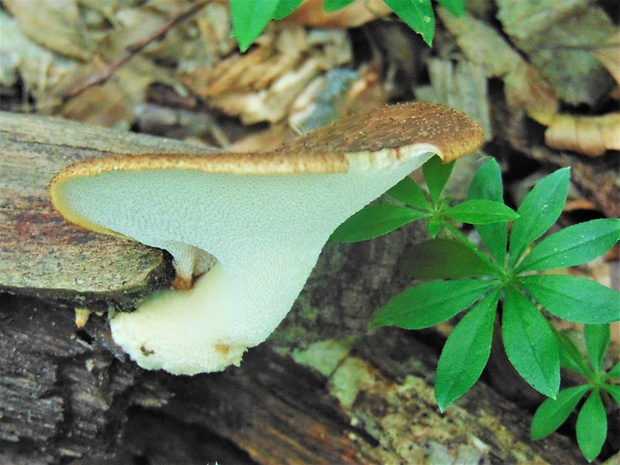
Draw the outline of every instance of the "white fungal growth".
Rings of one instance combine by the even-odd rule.
[[[383,153],[348,155],[349,171],[344,173],[248,174],[208,173],[178,169],[106,172],[97,175],[67,180],[59,187],[65,208],[92,222],[148,245],[171,251],[183,274],[188,275],[203,250],[217,259],[217,264],[198,281],[192,290],[159,292],[144,301],[134,313],[117,313],[111,321],[113,339],[141,366],[148,369],[162,369],[177,374],[191,374],[221,370],[231,364],[238,364],[245,350],[262,342],[270,335],[289,311],[313,268],[322,249],[333,230],[351,215],[384,192],[431,157],[432,145],[400,150],[384,149]]]
[[[287,314],[304,285],[327,239],[337,226],[437,153],[446,162],[477,149],[484,139],[481,129],[462,113],[435,104],[415,103],[377,108],[365,115],[354,115],[290,142],[274,152],[251,154],[213,152],[200,157],[183,154],[118,155],[81,162],[56,175],[49,190],[53,204],[66,219],[94,231],[129,237],[148,245],[170,251],[179,279],[187,284],[200,275],[192,290],[158,292],[143,301],[134,313],[118,313],[111,319],[112,338],[141,366],[148,369],[163,369],[179,375],[222,370],[229,365],[239,363],[245,350],[264,341]]]

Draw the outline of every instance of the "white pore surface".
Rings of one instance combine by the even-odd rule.
[[[262,342],[270,335],[289,311],[316,262],[323,246],[334,229],[350,216],[391,187],[430,158],[435,147],[425,146],[416,150],[401,149],[398,161],[394,150],[385,150],[383,154],[349,156],[350,168],[347,173],[329,174],[251,175],[216,174],[175,169],[137,172],[111,172],[80,179],[67,180],[61,187],[65,205],[87,219],[151,246],[167,249],[188,270],[198,248],[214,256],[218,263],[189,291],[166,291],[147,298],[134,313],[118,313],[111,321],[113,339],[141,366],[148,369],[163,369],[176,374],[192,374],[222,370],[230,364],[238,364],[245,350]]]

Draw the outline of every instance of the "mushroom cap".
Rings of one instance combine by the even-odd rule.
[[[245,349],[264,341],[289,311],[304,284],[330,234],[343,220],[386,191],[436,153],[446,162],[476,149],[483,141],[482,130],[462,113],[438,105],[415,103],[379,108],[365,115],[355,115],[308,134],[270,153],[243,154],[223,152],[201,155],[125,155],[83,162],[70,167],[55,177],[49,189],[53,204],[67,220],[96,231],[131,237],[143,243],[168,250],[173,255],[178,275],[188,280],[207,271],[210,254],[218,263],[199,280],[194,289],[146,300],[135,313],[118,313],[111,321],[113,337],[142,367],[186,374],[220,370],[239,361]]]
[[[84,161],[70,166],[56,176],[51,183],[51,194],[54,201],[54,187],[66,179],[94,175],[104,172],[121,170],[135,171],[177,168],[186,170],[238,174],[266,174],[323,173],[345,172],[356,158],[367,158],[386,149],[395,149],[397,158],[399,149],[411,146],[425,144],[446,163],[479,148],[485,140],[482,129],[464,113],[441,105],[418,102],[383,106],[364,114],[356,114],[318,129],[296,139],[274,151],[265,153],[212,152],[207,154],[160,154],[120,155]]]
[[[53,206],[69,221],[92,231],[119,236],[123,236],[78,214],[65,204],[59,187],[66,181],[116,171],[149,171],[174,169],[214,173],[253,174],[334,173],[348,171],[351,165],[378,165],[386,162],[386,158],[400,158],[401,150],[415,148],[437,154],[445,164],[478,148],[484,143],[484,134],[481,128],[463,112],[436,104],[417,102],[379,107],[365,114],[356,114],[318,129],[300,137],[272,152],[258,153],[213,152],[206,154],[147,154],[133,155],[125,154],[88,160],[71,165],[54,177],[50,185],[50,195]]]

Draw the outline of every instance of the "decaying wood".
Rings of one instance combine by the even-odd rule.
[[[341,464],[476,463],[583,463],[578,452],[568,439],[557,435],[533,444],[527,440],[530,416],[480,382],[467,397],[440,415],[434,402],[431,383],[435,354],[404,331],[386,328],[374,334],[337,341],[320,342],[303,350],[290,350],[269,342],[248,352],[240,368],[231,368],[221,373],[178,378],[161,372],[147,372],[116,358],[105,349],[105,321],[91,318],[85,331],[75,332],[70,309],[3,295],[0,313],[3,329],[0,339],[0,351],[6,359],[0,369],[0,463],[57,464],[61,458],[88,457],[80,463],[92,463],[95,456],[108,456],[107,464],[129,463],[135,456],[152,463],[197,463],[276,464],[280,463]]]
[[[110,130],[69,122],[61,119],[0,113],[0,291],[13,292],[57,299],[74,299],[78,293],[85,305],[92,301],[115,300],[131,304],[131,295],[138,295],[166,276],[165,262],[160,251],[123,240],[88,232],[66,222],[52,207],[48,197],[48,186],[52,177],[69,164],[88,158],[100,157],[115,153],[191,152],[199,153],[200,149],[180,142]]]
[[[397,259],[418,233],[415,225],[374,241],[350,245],[328,244],[305,288],[288,317],[268,342],[248,352],[240,368],[232,367],[221,373],[178,378],[162,372],[145,372],[126,358],[111,341],[105,314],[91,317],[84,328],[75,328],[75,305],[100,300],[128,307],[126,293],[140,287],[145,293],[158,285],[153,276],[165,276],[165,262],[160,253],[139,245],[81,231],[61,220],[52,210],[46,195],[49,178],[64,165],[82,158],[131,151],[199,151],[186,145],[45,119],[34,120],[14,115],[0,115],[3,193],[0,232],[1,257],[0,323],[0,464],[96,463],[96,458],[109,465],[125,463],[199,463],[272,464],[287,463],[330,464],[485,463],[582,463],[575,444],[558,434],[536,443],[528,442],[530,414],[514,406],[480,382],[467,397],[440,415],[433,399],[432,382],[437,353],[415,339],[414,333],[388,328],[369,334],[367,324],[376,309],[408,283],[396,270]]]

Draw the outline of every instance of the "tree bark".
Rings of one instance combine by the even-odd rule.
[[[71,309],[36,300],[2,295],[0,318],[3,329],[0,339],[0,350],[3,360],[0,379],[0,463],[54,464],[70,458],[86,457],[82,463],[92,463],[96,457],[107,457],[106,464],[128,463],[129,458],[147,459],[149,463],[226,463],[253,464],[304,463],[310,464],[491,463],[550,463],[575,464],[584,462],[571,440],[556,433],[543,441],[529,442],[528,434],[531,415],[480,382],[462,399],[441,414],[435,406],[431,383],[437,354],[409,332],[392,328],[336,340],[325,340],[297,349],[270,341],[250,350],[239,368],[232,367],[221,373],[177,377],[161,372],[147,372],[107,348],[110,344],[105,317],[92,317],[84,330],[75,330]],[[332,278],[322,287],[340,287]]]

